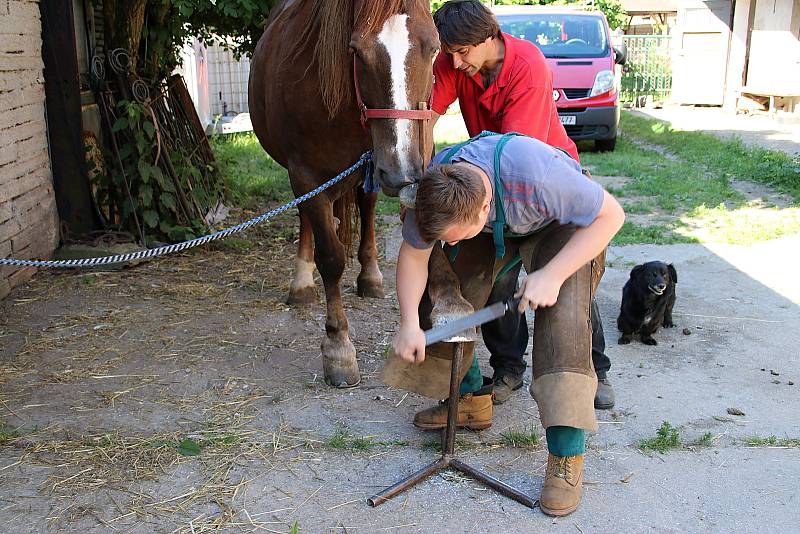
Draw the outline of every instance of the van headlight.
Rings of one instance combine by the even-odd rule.
[[[594,83],[589,96],[591,97],[607,93],[612,90],[615,80],[614,73],[609,70],[602,70],[597,73]]]

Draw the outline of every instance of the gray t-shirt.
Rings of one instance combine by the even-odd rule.
[[[501,152],[500,171],[503,189],[502,194],[507,230],[510,234],[531,235],[556,220],[562,224],[573,224],[584,227],[592,223],[597,216],[603,201],[603,188],[586,177],[581,171],[580,165],[565,153],[533,138],[516,135],[508,141]],[[464,161],[481,168],[488,175],[493,188],[495,183],[494,162],[495,148],[502,136],[498,135],[478,139],[461,148],[454,156],[453,162]],[[409,209],[404,219],[402,233],[404,240],[416,248],[431,248],[434,243],[425,242],[419,235],[413,209]],[[494,194],[492,197],[490,212],[483,232],[492,232],[492,224],[496,218]],[[449,149],[444,149],[433,158],[431,165],[441,164]]]

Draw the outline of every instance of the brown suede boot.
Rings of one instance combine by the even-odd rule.
[[[457,427],[467,428],[475,430],[487,429],[491,426],[493,413],[492,406],[492,395],[477,395],[467,394],[459,398],[457,420]],[[414,425],[420,428],[428,430],[436,430],[445,428],[447,423],[447,412],[448,406],[447,402],[442,402],[436,406],[417,412],[414,418]]]
[[[565,516],[576,510],[581,500],[584,455],[564,457],[559,457],[549,453],[545,480],[539,500],[540,509],[546,514],[552,516]]]

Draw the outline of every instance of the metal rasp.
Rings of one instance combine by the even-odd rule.
[[[464,317],[433,328],[424,332],[426,340],[426,346],[455,337],[456,335],[503,316],[507,310],[511,310],[516,313],[520,302],[520,298],[512,298],[505,301],[501,301],[484,308]]]

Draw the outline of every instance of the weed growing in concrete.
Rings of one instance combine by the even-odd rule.
[[[368,450],[376,446],[371,437],[353,437],[350,432],[344,429],[337,429],[334,433],[328,440],[326,444],[328,448],[340,450],[354,450],[361,451]]]
[[[0,445],[4,445],[6,443],[14,440],[20,436],[17,430],[7,426],[4,422],[0,421]]]
[[[427,450],[432,450],[436,452],[442,452],[442,445],[440,440],[436,439],[430,439],[422,442],[422,449]]]
[[[704,447],[709,447],[713,446],[715,439],[711,433],[707,432],[699,438],[690,444],[691,446]]]
[[[748,447],[771,447],[794,448],[800,448],[800,439],[794,438],[777,438],[774,434],[767,437],[753,436],[744,439],[744,444]]]
[[[505,446],[517,448],[533,448],[538,446],[540,442],[540,436],[536,429],[532,428],[521,431],[514,431],[510,430],[502,433],[501,438],[502,442]]]
[[[665,453],[672,449],[676,449],[681,448],[681,445],[679,429],[674,427],[668,422],[664,421],[656,433],[656,437],[648,439],[640,440],[637,445],[643,451],[653,450],[661,453]]]

